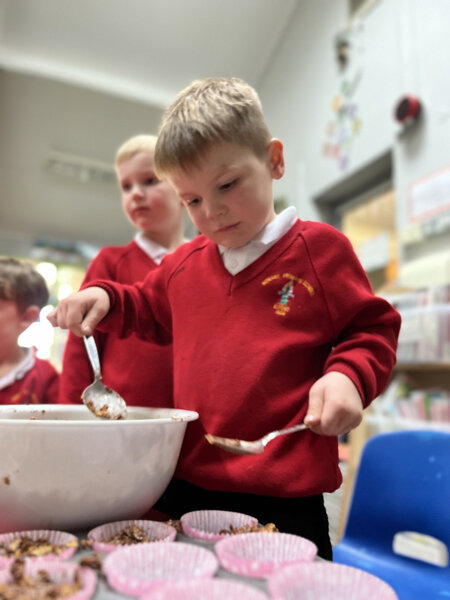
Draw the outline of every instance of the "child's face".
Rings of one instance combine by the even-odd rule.
[[[17,339],[22,332],[28,327],[29,323],[24,314],[20,312],[15,301],[11,300],[7,300],[0,298],[0,343],[3,350],[17,348]]]
[[[158,180],[154,172],[154,166],[153,155],[148,152],[141,152],[136,154],[131,158],[120,163],[116,168],[118,182],[122,192],[122,203],[124,211],[132,225],[150,237],[160,234],[169,233],[178,227],[182,218],[183,210],[180,200],[169,183]]]
[[[279,140],[272,140],[268,147],[266,156],[261,160],[248,148],[230,143],[224,143],[210,149],[198,167],[189,168],[189,172],[180,169],[173,172],[169,178],[198,230],[216,243],[231,248],[236,248],[244,245],[254,238],[263,227],[275,217],[273,203],[272,180],[280,178],[284,172],[283,147]]]

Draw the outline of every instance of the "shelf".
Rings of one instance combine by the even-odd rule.
[[[450,432],[450,422],[443,422],[404,418],[400,416],[389,416],[365,413],[364,418],[365,422],[370,425],[376,425],[387,426],[393,430],[410,429],[420,429],[446,431]]]
[[[397,371],[445,371],[450,370],[450,362],[439,363],[429,362],[431,363],[421,362],[416,363],[412,362],[410,363],[399,363],[395,365],[394,370]]]

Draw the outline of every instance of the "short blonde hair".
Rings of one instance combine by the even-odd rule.
[[[154,153],[157,139],[155,135],[140,134],[130,138],[122,144],[116,152],[115,161],[115,167],[116,167],[123,162],[130,159],[137,154],[141,152],[147,152],[153,155]]]
[[[269,130],[265,122],[259,97],[254,89],[240,78],[205,78],[197,80],[178,94],[173,102],[164,113],[159,130],[155,151],[155,171],[159,178],[167,177],[174,169],[180,168],[184,170],[190,166],[197,166],[213,144],[227,142],[250,148],[259,157],[263,157],[271,138]]]

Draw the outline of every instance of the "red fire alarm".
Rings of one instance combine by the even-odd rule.
[[[415,96],[411,95],[406,95],[400,99],[396,106],[394,115],[396,120],[402,124],[407,125],[415,121],[419,118],[421,111],[421,104],[419,100]]]

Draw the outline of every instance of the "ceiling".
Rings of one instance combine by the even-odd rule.
[[[126,243],[133,231],[123,216],[111,166],[116,149],[127,137],[143,131],[154,132],[164,108],[182,88],[199,76],[240,76],[257,88],[301,0],[0,0],[0,89],[3,101],[0,112],[0,172],[3,198],[0,209],[0,238],[43,238],[100,245]],[[55,154],[64,160],[84,161],[93,171],[86,177],[76,173],[63,174],[51,168],[51,158]],[[0,245],[0,252],[5,253],[5,244]]]
[[[239,75],[253,85],[257,84],[281,38],[299,0],[0,0],[1,33],[0,38],[1,62],[6,68],[50,77],[164,107],[178,91],[195,78],[220,74],[226,76]]]

